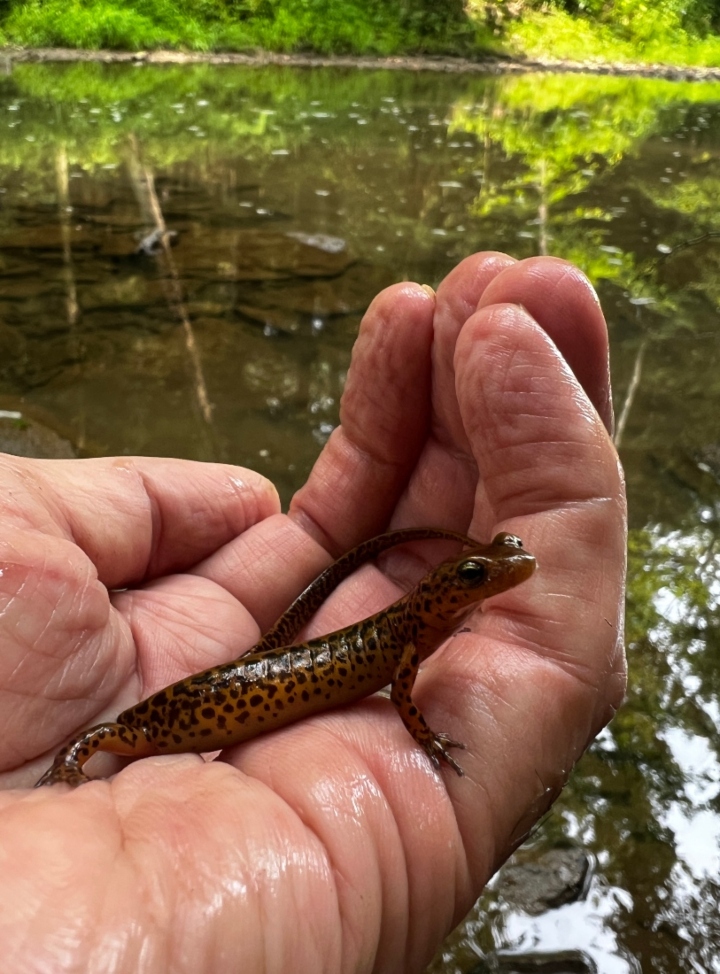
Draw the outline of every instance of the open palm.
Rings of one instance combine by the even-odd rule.
[[[624,555],[624,496],[617,458],[605,428],[610,422],[606,329],[594,294],[576,269],[549,258],[516,263],[495,253],[464,260],[433,295],[416,285],[396,285],[375,299],[356,344],[337,429],[285,516],[272,486],[250,470],[151,458],[44,462],[4,458],[0,468],[0,928],[6,971],[49,970],[155,972],[418,971],[490,876],[556,796],[576,759],[617,707],[625,685],[621,632]],[[434,769],[383,697],[328,713],[228,751],[210,764],[194,754],[138,760],[111,778],[70,791],[64,787],[28,791],[58,748],[77,728],[107,718],[179,677],[237,656],[253,644],[305,585],[338,554],[388,527],[443,526],[486,540],[499,529],[520,535],[541,566],[531,581],[496,598],[424,666],[414,692],[432,727],[463,741],[465,778]],[[431,543],[387,556],[381,570],[368,565],[336,592],[312,623],[312,633],[331,630],[389,604],[439,558]],[[100,757],[91,774],[117,771],[116,759]]]

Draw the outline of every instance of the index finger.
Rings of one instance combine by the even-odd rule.
[[[261,519],[279,511],[278,495],[272,484],[254,471],[228,465],[162,458],[126,457],[79,460],[34,460],[4,456],[0,459],[1,511],[4,519],[16,525],[73,541],[94,562],[100,581],[110,588],[125,587],[160,575],[186,570]]]

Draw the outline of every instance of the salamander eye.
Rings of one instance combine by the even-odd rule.
[[[487,574],[484,566],[475,561],[468,561],[459,565],[457,571],[460,578],[464,581],[472,583],[478,583],[483,581]]]

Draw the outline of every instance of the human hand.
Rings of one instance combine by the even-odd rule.
[[[517,263],[488,253],[466,259],[432,296],[416,285],[397,285],[378,297],[368,313],[355,348],[338,428],[285,517],[270,486],[248,470],[161,460],[38,462],[7,459],[0,469],[0,645],[0,765],[5,793],[0,796],[0,928],[8,972],[65,967],[86,971],[420,970],[446,931],[466,912],[484,883],[550,803],[584,748],[623,697],[624,673],[621,636],[625,504],[617,459],[603,425],[610,422],[606,334],[601,312],[587,283],[570,265],[544,258]],[[381,697],[317,717],[228,751],[211,764],[194,755],[144,759],[112,778],[70,792],[63,787],[24,791],[50,762],[50,754],[74,729],[109,717],[163,685],[247,649],[329,559],[386,526],[443,525],[485,541],[499,529],[517,533],[540,563],[533,580],[496,598],[424,666],[414,692],[432,727],[465,742],[464,778],[435,770]],[[312,633],[331,630],[391,602],[427,568],[428,548],[388,557],[385,574],[369,565],[341,588],[313,622]]]

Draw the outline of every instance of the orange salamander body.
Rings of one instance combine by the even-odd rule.
[[[74,786],[91,780],[81,767],[98,750],[136,758],[159,754],[210,751],[234,745],[316,713],[353,702],[392,684],[391,699],[411,735],[425,750],[437,768],[442,758],[461,776],[462,770],[447,750],[464,745],[431,730],[410,696],[420,663],[440,645],[479,602],[527,579],[535,569],[535,561],[514,535],[500,534],[484,546],[462,535],[436,528],[396,530],[365,542],[337,560],[308,587],[254,647],[234,661],[211,668],[173,684],[121,713],[115,722],[102,723],[82,733],[62,749],[36,786],[65,782]],[[373,616],[324,636],[295,645],[290,643],[332,590],[359,565],[395,545],[423,539],[460,540],[469,550],[440,564],[399,600]]]

